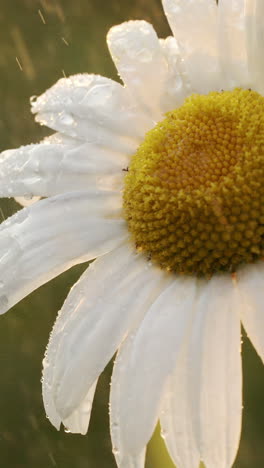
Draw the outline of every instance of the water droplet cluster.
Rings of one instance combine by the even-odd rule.
[[[214,92],[207,95],[191,95],[180,108],[166,114],[165,119],[149,132],[133,157],[125,181],[124,198],[124,212],[133,241],[137,247],[162,268],[173,272],[194,274],[199,276],[210,275],[219,271],[235,271],[240,264],[253,262],[264,256],[264,98],[256,92],[249,90],[236,89],[232,91]]]

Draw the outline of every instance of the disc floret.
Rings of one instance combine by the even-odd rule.
[[[125,179],[124,202],[124,212],[134,244],[162,268],[179,273],[189,273],[199,275],[209,275],[219,271],[235,271],[239,265],[255,261],[264,255],[264,98],[256,92],[249,90],[236,89],[232,91],[214,92],[207,95],[191,95],[180,108],[166,114],[165,119],[159,123],[149,132],[133,157]]]

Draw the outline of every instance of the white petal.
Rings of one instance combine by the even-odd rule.
[[[129,358],[133,344],[133,340],[130,335],[124,342],[119,350],[114,364],[114,368],[111,381],[110,404],[110,424],[113,453],[115,457],[118,468],[127,468],[130,459],[135,457],[141,459],[141,463],[139,466],[144,468],[145,460],[146,445],[143,444],[142,449],[137,453],[130,453],[127,447],[124,443],[123,433],[122,433],[124,424],[121,405],[123,397],[123,391],[125,383],[126,373],[126,365],[129,359]],[[138,426],[141,425],[141,417],[138,422]],[[157,296],[160,291],[157,289]]]
[[[105,146],[109,148],[127,153],[134,152],[149,126],[142,114],[138,110],[123,86],[111,80],[100,76],[83,74],[61,79],[33,103],[32,111],[37,114],[36,120],[48,126],[69,136],[78,138],[94,144]]]
[[[75,148],[77,144],[78,143],[76,142],[81,143],[81,141],[61,133],[57,132],[45,137],[44,138],[41,142],[43,143],[52,144],[57,144],[64,145],[70,148]]]
[[[248,66],[246,44],[246,31],[245,8],[245,4],[246,0],[220,0],[218,6],[218,31],[219,51],[222,70],[224,80],[223,83],[223,88],[227,89],[231,89],[238,86],[244,87],[248,87],[250,83],[248,71]]]
[[[241,358],[241,341],[239,311],[240,303],[236,288],[233,284],[228,274],[223,276],[214,276],[205,287],[198,301],[192,336],[190,342],[189,389],[194,432],[200,452],[201,458],[207,468],[231,468],[237,452],[240,438],[242,409],[242,381]]]
[[[164,111],[162,104],[163,96],[166,90],[166,86],[168,77],[168,64],[157,36],[152,26],[145,21],[130,21],[111,28],[108,34],[107,41],[113,59],[121,77],[133,97],[144,111],[151,118],[153,123],[161,119]]]
[[[84,435],[87,433],[90,420],[91,413],[93,400],[95,391],[96,390],[97,380],[90,388],[86,396],[83,401],[77,409],[67,418],[63,420],[63,424],[68,431],[72,433],[79,433]]]
[[[127,332],[134,323],[145,311],[145,305],[146,301],[164,277],[164,273],[153,267],[149,268],[144,257],[136,253],[134,249],[126,245],[95,261],[84,274],[69,294],[56,323],[49,344],[44,364],[44,389],[47,413],[49,409],[49,399],[54,400],[58,412],[63,419],[72,414],[82,401],[90,387],[98,377],[114,353]]]
[[[115,189],[121,187],[123,175],[122,169],[127,167],[129,163],[129,158],[121,154],[115,153],[92,144],[76,141],[75,146],[67,144],[54,144],[46,140],[42,143],[29,145],[13,150],[9,150],[0,154],[0,197],[11,196],[25,197],[30,202],[34,195],[50,196],[71,191],[82,191],[93,187]]]
[[[247,266],[237,273],[238,283],[238,287],[242,296],[241,313],[241,317],[243,325],[261,359],[264,361],[264,285],[264,269],[263,260],[261,262]]]
[[[191,88],[191,92],[207,93],[220,88],[220,77],[217,50],[216,20],[217,18],[217,6],[215,0],[163,0],[163,6],[174,36],[178,42],[181,54],[189,80]]]
[[[264,41],[264,27],[263,23],[264,11],[264,5],[263,0],[246,0],[245,5],[246,24],[247,26],[247,50],[249,67],[253,88],[257,91],[263,94],[264,92],[264,59],[263,55]]]
[[[42,200],[31,206],[23,209],[1,224],[0,233],[0,313],[4,313],[17,302],[34,290],[51,279],[78,263],[86,261],[108,252],[117,246],[127,235],[127,231],[124,221],[115,218],[119,215],[120,205],[120,195],[113,192],[100,193],[91,195],[87,192],[79,192]]]
[[[145,454],[146,450],[144,447],[144,450],[138,455],[133,456],[129,455],[124,456],[122,459],[117,461],[117,464],[118,468],[144,468],[145,464]],[[115,451],[114,449],[114,453],[115,455]]]
[[[157,422],[161,397],[166,380],[170,372],[174,369],[178,352],[191,321],[196,291],[196,280],[192,278],[178,279],[172,275],[171,284],[162,291],[160,295],[150,308],[136,333],[131,333],[120,350],[114,369],[113,375],[111,404],[114,408],[114,414],[112,418],[112,428],[116,419],[118,420],[119,434],[119,444],[122,449],[123,453],[136,454],[140,453],[149,440]]]
[[[198,468],[200,461],[200,455],[198,450],[197,443],[193,429],[191,405],[188,382],[190,363],[188,359],[187,346],[184,346],[178,359],[173,373],[169,378],[165,390],[163,398],[160,419],[162,429],[162,433],[169,453],[177,468]]]
[[[190,84],[187,79],[185,68],[183,67],[182,60],[177,42],[174,37],[169,36],[165,39],[160,39],[159,41],[162,48],[162,51],[167,62],[167,76],[166,81],[164,85],[164,90],[161,102],[161,107],[164,112],[174,109],[178,107],[183,104],[184,100],[190,93]]]

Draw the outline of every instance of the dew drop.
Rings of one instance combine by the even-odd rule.
[[[30,103],[31,105],[35,103],[37,99],[37,97],[38,96],[34,95],[30,97]]]
[[[112,451],[115,456],[119,455],[119,451],[117,447],[114,446],[112,450]]]
[[[61,120],[60,118],[62,124],[67,126],[71,126],[74,122],[74,120],[72,116],[68,114],[65,114],[61,116]]]
[[[43,359],[42,363],[43,367],[43,369],[47,369],[50,365],[49,361],[47,359]]]
[[[142,62],[149,62],[151,61],[153,57],[153,53],[150,50],[146,49],[142,49],[138,55],[138,56]]]
[[[166,439],[167,435],[167,431],[163,429],[162,429],[160,434],[163,439]]]

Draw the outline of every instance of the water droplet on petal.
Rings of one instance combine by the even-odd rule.
[[[74,121],[73,117],[69,114],[63,114],[60,119],[60,120],[63,125],[69,126],[73,125]]]
[[[36,102],[37,98],[37,97],[38,96],[34,95],[30,97],[30,104],[34,104]]]
[[[150,62],[153,58],[153,53],[148,49],[142,49],[138,54],[138,56],[142,62]]]
[[[119,451],[117,447],[114,446],[112,450],[112,451],[115,456],[119,455]]]

